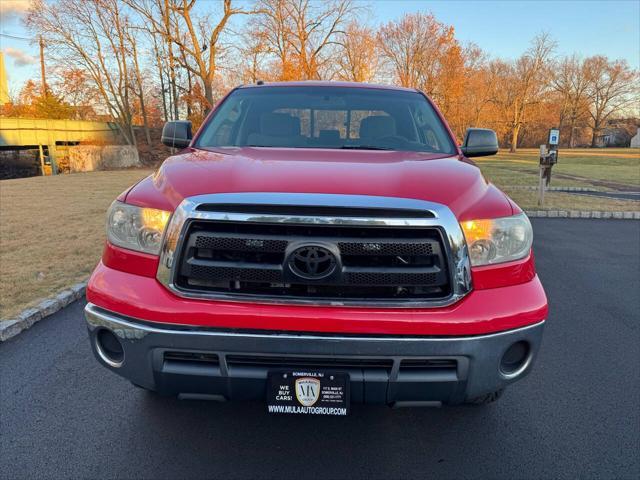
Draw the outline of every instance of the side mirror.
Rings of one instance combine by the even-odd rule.
[[[189,146],[192,138],[192,125],[190,121],[169,121],[171,122],[166,122],[162,130],[161,141],[164,145],[174,148],[184,148]]]
[[[469,128],[466,133],[463,144],[461,147],[462,153],[467,157],[475,157],[492,155],[497,154],[499,147],[496,133],[491,129]]]

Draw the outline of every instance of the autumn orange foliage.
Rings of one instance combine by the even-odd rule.
[[[138,141],[131,125],[143,125],[147,142],[151,141],[148,130],[170,119],[188,118],[198,127],[217,100],[237,84],[270,81],[323,79],[395,84],[425,91],[443,111],[459,141],[468,127],[488,127],[497,131],[501,144],[515,150],[519,145],[534,146],[543,142],[549,127],[560,127],[562,140],[573,147],[593,143],[613,117],[638,115],[638,74],[624,62],[603,57],[558,57],[555,41],[546,34],[533,39],[528,49],[515,59],[496,59],[473,44],[461,44],[452,25],[447,25],[428,12],[409,13],[376,26],[370,20],[368,9],[356,0],[270,0],[205,2],[201,0],[34,0],[26,24],[47,39],[49,69],[53,74],[49,94],[43,97],[34,81],[26,84],[20,97],[3,109],[4,115],[23,115],[81,119],[112,118],[130,143]]]

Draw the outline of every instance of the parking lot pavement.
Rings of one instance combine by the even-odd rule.
[[[83,305],[78,302],[0,346],[0,477],[5,478],[257,478],[493,478],[638,478],[640,474],[640,370],[640,221],[538,219],[534,221],[537,265],[550,300],[550,315],[540,356],[531,375],[508,390],[499,402],[486,408],[458,407],[394,410],[382,407],[354,407],[349,418],[311,418],[269,416],[261,403],[227,404],[154,398],[98,365],[92,356],[81,314]]]

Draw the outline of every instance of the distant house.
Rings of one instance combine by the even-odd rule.
[[[630,119],[619,119],[609,120],[604,128],[600,132],[596,139],[596,146],[601,147],[629,147],[633,138],[634,138],[637,145],[638,139],[638,127],[640,122],[635,118]]]
[[[603,129],[597,137],[596,142],[597,147],[624,147],[628,146],[630,139],[630,135],[626,130],[619,128],[609,128]]]
[[[631,138],[630,143],[630,147],[635,148],[640,148],[640,129],[639,127],[636,131],[636,134]]]

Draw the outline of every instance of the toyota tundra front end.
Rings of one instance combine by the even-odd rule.
[[[519,207],[488,181],[468,158],[497,152],[496,135],[490,130],[470,129],[460,148],[434,104],[416,90],[346,83],[300,82],[243,86],[232,91],[215,108],[193,139],[187,122],[168,122],[163,132],[163,143],[181,149],[153,174],[122,194],[112,205],[107,215],[107,241],[103,257],[88,282],[86,314],[91,344],[99,362],[138,386],[161,394],[224,400],[263,400],[270,412],[339,415],[347,414],[352,403],[409,406],[491,402],[498,397],[505,387],[529,373],[539,348],[547,312],[547,299],[534,267],[531,224]]]

